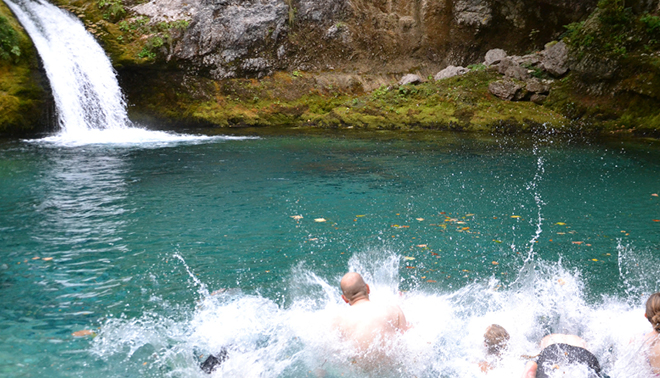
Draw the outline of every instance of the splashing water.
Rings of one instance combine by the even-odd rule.
[[[195,135],[183,135],[158,131],[151,131],[135,127],[128,118],[125,101],[110,61],[101,47],[78,19],[65,11],[43,0],[7,0],[6,2],[31,37],[40,55],[53,92],[60,131],[58,134],[44,138],[37,141],[66,146],[76,146],[88,144],[155,144],[212,140],[212,137]]]
[[[362,273],[372,289],[371,301],[400,304],[413,328],[392,343],[387,366],[367,369],[357,364],[330,326],[333,316],[345,306],[339,299],[338,277],[326,277],[301,265],[292,268],[289,285],[292,302],[286,306],[258,295],[245,295],[238,289],[224,290],[213,295],[205,293],[194,310],[169,309],[170,316],[147,313],[136,319],[119,318],[106,321],[92,347],[92,353],[115,366],[123,362],[127,376],[175,376],[198,377],[206,376],[198,367],[205,357],[227,347],[229,358],[213,372],[213,376],[260,377],[340,376],[347,377],[484,377],[477,362],[484,360],[483,334],[487,326],[494,323],[504,326],[511,335],[510,346],[488,377],[518,377],[526,360],[520,356],[539,354],[538,341],[549,332],[577,333],[588,342],[590,350],[599,358],[603,371],[613,377],[642,377],[649,373],[639,361],[641,344],[629,341],[649,329],[641,320],[639,303],[629,304],[614,298],[604,298],[599,304],[587,304],[584,298],[584,288],[579,272],[566,270],[560,263],[537,262],[537,269],[529,287],[506,288],[496,279],[471,284],[453,292],[431,292],[415,289],[402,293],[398,292],[400,256],[390,251],[373,249],[352,256],[347,268]],[[579,377],[582,366],[556,373]],[[196,280],[193,272],[186,268],[191,278]]]

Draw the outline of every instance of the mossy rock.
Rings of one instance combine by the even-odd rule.
[[[48,94],[41,84],[44,75],[38,70],[39,63],[36,51],[29,37],[6,5],[0,1],[0,25],[4,30],[5,34],[9,33],[13,35],[10,54],[4,54],[0,59],[0,135],[21,135],[32,132],[43,131],[47,126],[45,119],[47,99]]]

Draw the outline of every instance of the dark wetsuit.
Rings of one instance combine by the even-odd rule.
[[[558,366],[561,367],[568,364],[583,364],[588,366],[593,373],[588,377],[601,377],[601,371],[599,363],[596,357],[590,352],[583,348],[561,343],[556,343],[544,348],[537,361],[538,367],[536,378],[548,378],[550,373]]]

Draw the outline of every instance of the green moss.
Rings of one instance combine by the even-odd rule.
[[[43,128],[44,124],[39,124],[43,104],[46,94],[38,82],[38,62],[35,50],[30,39],[5,4],[0,2],[0,50],[4,51],[6,55],[0,52],[0,134],[18,134]]]

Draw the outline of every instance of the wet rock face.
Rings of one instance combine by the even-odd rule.
[[[287,22],[289,15],[289,8],[284,2],[276,0],[251,1],[237,0],[202,0],[198,2],[191,1],[187,13],[179,16],[190,21],[190,26],[177,42],[170,58],[192,61],[201,66],[209,69],[211,76],[217,79],[251,74],[258,75],[267,73],[277,65],[277,45],[287,31]],[[160,13],[165,14],[164,4],[176,5],[178,0],[155,0],[148,4],[156,3],[160,5]],[[142,11],[146,12],[149,8],[142,7]]]
[[[512,53],[518,53],[539,47],[564,31],[563,25],[577,20],[596,4],[597,0],[565,0],[558,2],[547,0],[403,0],[395,2],[382,0],[152,0],[131,8],[135,14],[149,16],[153,22],[184,20],[190,21],[188,29],[176,36],[173,45],[167,52],[167,59],[183,67],[217,79],[233,77],[260,77],[276,70],[349,70],[361,72],[407,72],[412,67],[428,67],[422,75],[434,74],[443,67],[476,64],[490,48],[501,47]],[[502,51],[494,53],[488,64],[495,64],[507,54]]]

